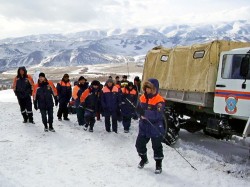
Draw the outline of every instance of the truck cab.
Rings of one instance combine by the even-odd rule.
[[[250,47],[246,48],[242,48],[236,49],[221,53],[215,90],[214,99],[214,106],[213,108],[215,113],[223,114],[228,115],[232,118],[245,120],[245,121],[249,119],[250,115],[250,73],[249,69],[250,61]],[[246,128],[248,128],[248,124],[246,124],[244,132],[248,133],[250,132],[246,132]],[[244,135],[247,136],[247,134]]]
[[[240,73],[243,67],[244,60],[250,56],[250,48],[243,48],[241,49],[237,49],[226,52],[222,52],[220,56],[220,60],[217,79],[216,83],[214,103],[214,112],[223,114],[230,115],[235,118],[240,118],[247,119],[250,115],[250,71],[247,71],[247,74],[245,76]],[[250,67],[244,67],[249,68]]]

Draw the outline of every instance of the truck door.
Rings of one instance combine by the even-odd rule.
[[[221,53],[218,73],[216,85],[215,89],[214,108],[214,112],[222,114],[233,115],[241,118],[241,117],[245,118],[250,116],[250,72],[248,72],[246,83],[244,78],[240,74],[241,59],[245,57],[246,53],[239,53],[239,49],[234,51],[224,52]],[[242,85],[245,81],[245,87]]]

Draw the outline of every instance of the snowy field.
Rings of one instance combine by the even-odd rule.
[[[231,142],[220,141],[204,135],[200,132],[193,134],[183,131],[180,132],[180,138],[175,147],[185,158],[197,168],[197,171],[192,168],[178,155],[174,149],[164,145],[164,151],[165,157],[163,161],[163,172],[159,175],[154,174],[155,164],[151,147],[151,143],[148,144],[148,150],[149,164],[143,169],[138,169],[137,166],[140,160],[134,146],[138,130],[138,121],[133,121],[131,132],[128,134],[123,134],[123,129],[121,124],[119,124],[119,134],[107,133],[104,129],[104,120],[95,124],[93,133],[84,130],[76,124],[76,115],[70,115],[71,122],[60,122],[56,120],[56,116],[57,108],[54,108],[54,115],[55,119],[54,123],[55,133],[47,132],[43,132],[43,127],[39,111],[34,111],[34,119],[37,124],[23,124],[16,98],[11,90],[0,91],[0,109],[1,107],[0,120],[0,187],[67,187],[89,186],[134,187],[156,187],[160,186],[175,187],[207,186],[220,187],[245,187],[250,186],[250,168],[249,151],[246,147],[238,146]]]

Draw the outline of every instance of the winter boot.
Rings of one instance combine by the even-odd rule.
[[[90,126],[89,131],[89,132],[93,132],[93,127],[91,128]]]
[[[24,121],[23,119],[23,123],[27,123],[28,121],[28,116],[25,111],[22,113],[22,114]]]
[[[157,159],[156,161],[156,165],[155,174],[159,174],[162,173],[162,160],[161,159]]]
[[[144,168],[145,164],[146,164],[150,163],[148,161],[147,155],[145,154],[139,154],[140,158],[141,156],[141,161],[139,162],[138,167],[140,169]]]
[[[48,132],[48,128],[47,124],[45,125],[44,126],[44,131],[47,132]]]
[[[88,124],[87,122],[86,124],[85,124],[83,129],[86,131],[87,131],[89,125]]]
[[[53,128],[52,124],[49,124],[49,131],[54,132],[55,132],[54,128]]]
[[[94,124],[92,122],[90,123],[89,132],[93,132],[93,128]]]
[[[28,113],[29,124],[30,123],[35,124],[35,122],[33,120],[33,112],[31,111],[26,112]]]

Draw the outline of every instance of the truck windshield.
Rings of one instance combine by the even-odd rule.
[[[223,56],[222,67],[222,71],[221,75],[223,79],[244,79],[240,74],[240,69],[242,58],[245,57],[245,54],[237,54],[231,55],[233,54],[228,54]],[[247,79],[250,79],[250,72],[248,72]]]

